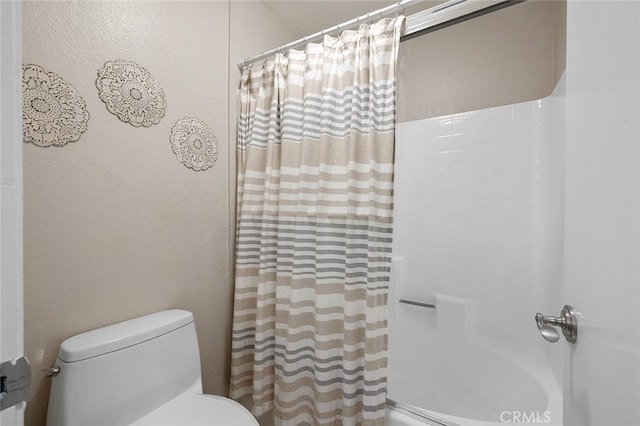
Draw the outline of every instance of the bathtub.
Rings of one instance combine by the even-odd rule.
[[[467,426],[489,426],[509,424],[562,426],[562,398],[559,384],[541,353],[533,351],[523,352],[511,348],[503,342],[482,338],[458,338],[432,331],[428,339],[413,340],[413,346],[402,346],[413,350],[396,353],[390,344],[389,387],[386,421],[387,426],[422,426],[426,425]],[[420,343],[428,342],[429,348],[420,348]]]

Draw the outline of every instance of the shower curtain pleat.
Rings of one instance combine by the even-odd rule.
[[[360,27],[358,31],[346,31],[338,38],[326,37],[322,44],[309,44],[305,51],[290,51],[287,58],[280,54],[260,67],[244,69],[241,82],[239,123],[235,300],[233,321],[231,397],[238,399],[251,394],[253,414],[259,416],[273,410],[276,425],[384,425],[387,355],[387,297],[391,258],[393,195],[393,161],[395,118],[395,77],[398,45],[404,17],[400,16]]]

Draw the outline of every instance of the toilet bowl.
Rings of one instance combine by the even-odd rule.
[[[258,422],[243,406],[227,398],[202,393],[201,367],[196,332],[192,313],[182,310],[169,310],[148,315],[73,336],[61,343],[56,364],[60,372],[53,377],[47,417],[47,426],[257,426]]]

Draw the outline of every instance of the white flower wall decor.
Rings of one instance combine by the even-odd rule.
[[[218,151],[217,140],[212,129],[205,123],[197,118],[185,117],[176,122],[171,131],[170,142],[177,159],[187,167],[197,171],[203,171],[213,166],[218,156]]]
[[[23,123],[23,141],[42,147],[55,146],[63,146],[70,142],[77,141],[86,130],[89,117],[85,100],[77,94],[76,90],[59,75],[34,64],[29,64],[22,67]]]
[[[116,116],[122,121],[136,127],[149,127],[160,122],[165,113],[167,105],[164,92],[158,83],[146,69],[134,62],[123,60],[107,61],[104,66],[98,72],[98,78],[96,82],[100,99],[105,103],[107,110]]]

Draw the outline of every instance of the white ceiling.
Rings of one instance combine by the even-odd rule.
[[[261,0],[267,8],[289,25],[298,37],[302,37],[341,23],[397,2],[398,1],[380,0]],[[427,0],[407,10],[406,14],[431,7],[444,1]]]

